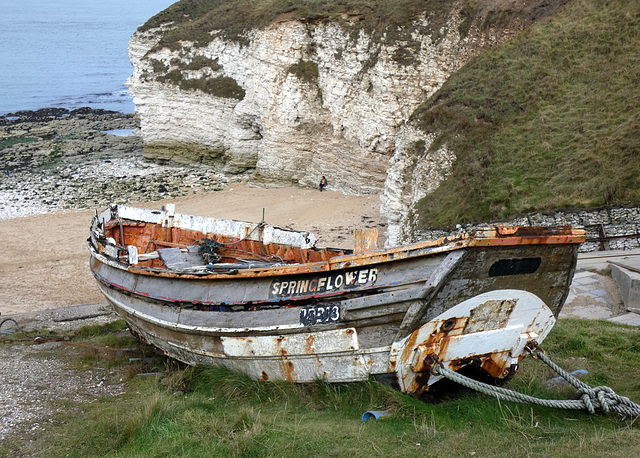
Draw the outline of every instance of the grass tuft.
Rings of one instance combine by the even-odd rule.
[[[178,87],[183,90],[192,91],[198,91],[218,97],[235,99],[240,100],[244,99],[245,91],[233,78],[224,76],[192,78],[186,78],[181,70],[175,69],[157,77],[156,79],[161,82],[171,84]]]
[[[143,31],[169,24],[174,28],[163,36],[158,46],[179,49],[184,41],[193,43],[197,46],[206,46],[214,37],[213,31],[221,33],[225,38],[243,43],[247,43],[247,32],[256,29],[263,29],[281,19],[310,22],[333,21],[352,31],[355,36],[360,29],[372,35],[378,40],[384,37],[388,40],[412,39],[409,26],[423,15],[429,19],[422,27],[437,41],[448,32],[448,20],[453,10],[457,11],[462,21],[456,32],[466,38],[473,23],[483,30],[498,26],[505,27],[518,15],[517,23],[529,23],[531,19],[526,11],[521,16],[517,10],[503,11],[493,0],[465,0],[449,4],[436,0],[398,0],[391,2],[378,0],[180,0],[149,20],[138,29]],[[567,0],[561,0],[545,6],[549,12],[559,7]],[[398,56],[403,60],[408,56]],[[495,9],[499,13],[491,14]]]
[[[291,65],[288,70],[288,73],[295,75],[299,79],[307,83],[312,83],[316,82],[319,75],[318,67],[317,63],[309,61],[301,60],[295,64]]]
[[[14,136],[16,137],[11,137],[0,139],[0,148],[10,147],[22,143],[31,143],[40,141],[40,139],[34,137]]]

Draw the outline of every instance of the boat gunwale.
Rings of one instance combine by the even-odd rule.
[[[282,264],[273,266],[241,269],[224,272],[216,271],[197,273],[193,272],[136,266],[110,257],[89,243],[89,248],[92,255],[110,266],[136,274],[172,278],[178,278],[205,280],[237,278],[254,278],[327,272],[400,261],[425,256],[431,256],[461,249],[471,248],[538,245],[578,244],[583,242],[585,237],[583,229],[572,229],[571,234],[563,235],[542,235],[533,237],[521,236],[482,236],[463,234],[459,236],[441,238],[388,249],[374,250],[361,253],[335,256],[326,261],[303,263]]]
[[[415,258],[432,256],[466,248],[468,243],[455,242],[444,245],[431,245],[422,243],[416,245],[407,246],[405,250],[392,249],[388,250],[368,251],[367,255],[355,257],[350,255],[336,256],[328,260],[309,263],[280,264],[276,266],[240,269],[227,272],[214,271],[198,273],[160,268],[144,267],[135,266],[111,257],[98,250],[89,242],[90,254],[109,266],[135,274],[171,278],[178,278],[200,280],[205,280],[237,278],[254,278],[298,275],[339,271],[359,267],[398,262]]]

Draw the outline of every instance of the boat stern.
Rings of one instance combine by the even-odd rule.
[[[456,371],[466,366],[478,367],[495,379],[504,379],[513,375],[527,353],[526,346],[533,341],[540,343],[546,338],[556,321],[554,314],[540,298],[534,294],[523,290],[507,289],[487,292],[466,300],[438,316],[392,346],[390,361],[391,368],[396,372],[401,391],[418,396],[442,377],[433,370],[435,364]]]

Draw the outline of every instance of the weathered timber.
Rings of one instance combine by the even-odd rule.
[[[277,229],[262,223],[246,223],[178,214],[172,206],[161,212],[114,205],[93,218],[88,242],[91,255],[90,267],[103,294],[128,324],[133,333],[173,357],[189,364],[223,365],[261,379],[307,382],[319,379],[335,382],[362,380],[373,375],[393,374],[402,390],[419,395],[440,377],[431,370],[434,363],[456,370],[469,365],[498,379],[513,375],[526,354],[525,345],[532,341],[541,342],[552,328],[566,298],[576,263],[578,246],[584,239],[584,231],[567,227],[483,227],[461,235],[384,250],[357,251],[317,248],[313,234]],[[358,247],[373,246],[374,233],[365,244],[360,233]]]

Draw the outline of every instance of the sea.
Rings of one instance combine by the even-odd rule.
[[[170,6],[176,0],[0,0],[0,115],[23,110],[34,110],[51,107],[72,109],[86,107],[131,113],[135,110],[132,99],[124,84],[132,72],[127,50],[129,39],[139,26],[152,16]]]

